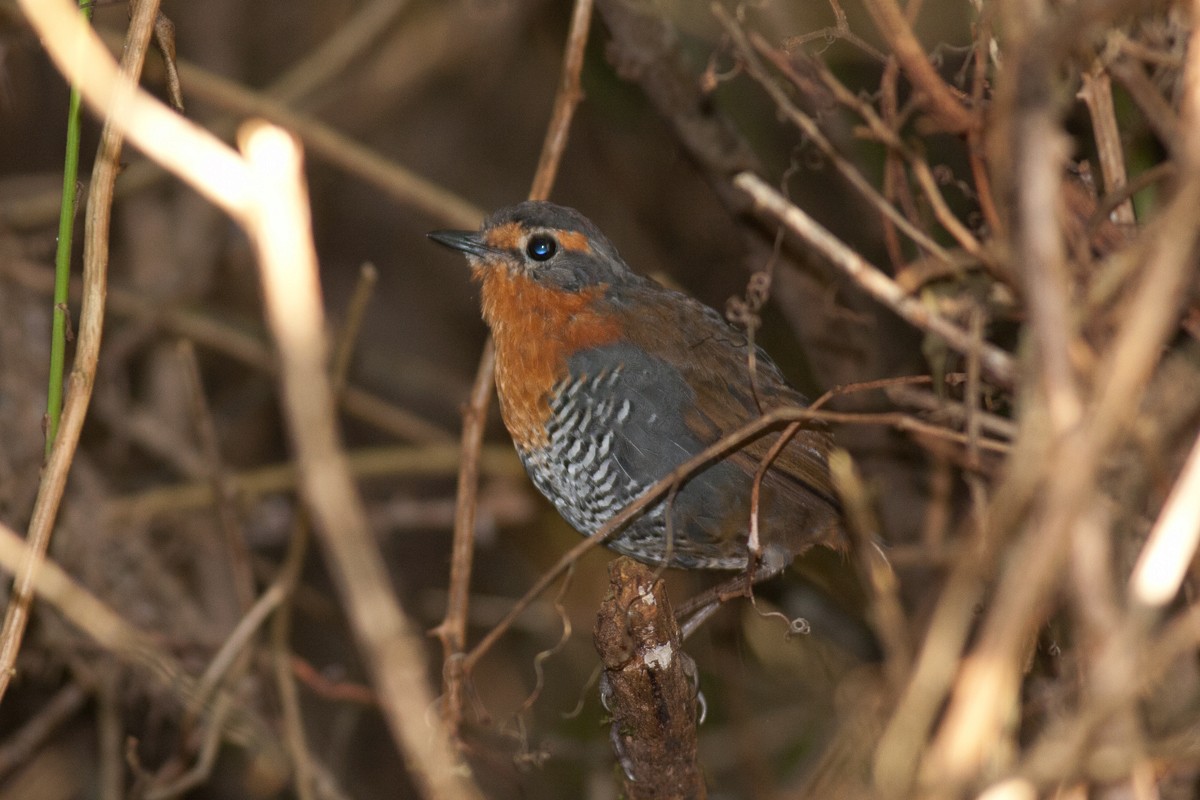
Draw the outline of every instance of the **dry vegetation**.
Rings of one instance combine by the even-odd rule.
[[[81,49],[66,0],[0,1],[0,568],[15,579],[0,640],[0,798],[517,797],[1073,798],[1191,798],[1200,795],[1200,617],[1193,565],[1200,523],[1200,47],[1189,47],[1200,6],[1127,0],[763,0],[735,3],[505,0],[162,3],[98,5],[94,29],[150,94],[165,98],[177,70],[187,119],[146,94],[132,95],[100,48]],[[688,641],[670,676],[623,675],[622,650],[681,645],[632,598],[609,604],[592,643],[610,556],[586,545],[530,490],[490,403],[491,359],[465,268],[422,237],[429,228],[475,226],[486,209],[544,195],[592,216],[633,264],[730,311],[813,397],[832,426],[849,456],[833,463],[859,550],[851,564],[811,560],[725,609]],[[86,116],[66,411],[48,459],[43,428],[66,86],[55,65],[82,81],[88,102],[113,114]],[[613,572],[616,598],[655,579],[627,565]],[[706,576],[665,575],[676,605],[705,584]],[[660,712],[641,716],[639,687],[659,685]],[[698,684],[707,716],[699,728],[690,682]],[[520,613],[510,613],[529,587],[545,589]]]

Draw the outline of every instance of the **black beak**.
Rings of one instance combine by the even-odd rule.
[[[495,253],[495,249],[486,244],[482,234],[475,231],[440,230],[427,233],[427,237],[438,243],[450,248],[479,257],[486,257]]]

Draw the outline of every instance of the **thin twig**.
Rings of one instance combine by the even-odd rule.
[[[405,753],[419,785],[432,797],[476,797],[477,789],[458,769],[443,732],[435,730],[431,736],[422,712],[432,700],[425,682],[420,643],[398,607],[375,543],[371,537],[334,428],[332,392],[324,370],[322,317],[306,195],[301,176],[301,159],[294,141],[280,130],[262,125],[244,131],[245,160],[203,131],[178,119],[147,95],[134,89],[116,90],[112,63],[94,35],[64,10],[60,1],[23,0],[23,6],[56,61],[70,79],[79,81],[84,98],[102,108],[114,106],[114,119],[142,150],[187,179],[201,193],[217,202],[247,228],[258,252],[267,301],[268,319],[280,344],[285,408],[299,454],[305,495],[316,514],[327,550],[366,662],[379,688],[384,716]]]
[[[1066,778],[1061,766],[1078,764],[1091,745],[1095,731],[1115,713],[1145,696],[1150,688],[1162,683],[1168,671],[1182,655],[1194,651],[1200,643],[1200,605],[1193,604],[1174,617],[1156,638],[1136,650],[1137,665],[1133,672],[1133,679],[1118,687],[1108,696],[1095,698],[1073,715],[1057,720],[1032,745],[1020,768],[1020,774],[1040,783],[1055,784]]]
[[[828,390],[810,404],[810,408],[814,410],[821,409],[834,398],[881,389],[890,390],[898,387],[931,384],[935,381],[931,375],[910,375],[892,377],[873,380],[856,382],[852,384],[836,386]],[[943,380],[947,385],[951,385],[962,375],[958,373],[951,373],[943,376]]]
[[[292,614],[291,598],[299,582],[308,550],[310,527],[307,513],[298,513],[292,528],[287,551],[277,579],[285,591],[284,601],[272,619],[271,636],[272,667],[279,696],[284,740],[288,750],[295,773],[292,783],[300,800],[315,800],[313,787],[314,771],[308,748],[295,678],[291,668],[290,638]]]
[[[444,728],[425,717],[424,711],[433,701],[426,678],[421,641],[399,606],[379,549],[371,534],[335,425],[333,390],[325,370],[323,315],[300,152],[295,140],[280,129],[262,124],[244,129],[241,139],[254,184],[251,215],[246,216],[258,253],[268,321],[281,349],[283,403],[300,465],[302,489],[314,518],[360,647],[377,688],[385,718],[396,741],[409,756],[408,765],[421,789],[432,798],[479,797],[478,790],[459,768]]]
[[[408,1],[375,0],[361,6],[354,15],[317,46],[306,51],[304,57],[290,65],[288,69],[262,91],[265,95],[286,104],[298,104],[318,89],[330,83],[354,58],[373,44],[374,40],[390,31],[395,17],[408,8]],[[19,205],[7,204],[0,212],[5,222],[20,228],[32,228],[47,223],[50,210],[57,210],[58,196],[49,197],[38,196]],[[144,188],[162,177],[162,168],[152,161],[142,161],[132,165],[123,175],[119,193],[130,193]],[[197,85],[197,78],[212,74],[175,58],[176,69],[182,72],[181,80],[188,83],[190,96],[204,98],[204,88]],[[228,136],[236,127],[233,119],[223,119],[212,123],[212,130],[220,136]],[[120,40],[109,40],[105,31],[97,31],[114,47],[120,46]],[[266,116],[244,108],[241,113],[254,116]]]
[[[306,52],[304,58],[291,66],[287,73],[272,83],[270,93],[283,103],[295,103],[327,84],[340,75],[378,41],[392,32],[397,18],[408,10],[412,0],[372,0],[355,9],[352,15],[316,47]],[[190,80],[185,71],[184,80]]]
[[[1087,224],[1086,230],[1089,238],[1095,233],[1098,228],[1110,220],[1112,213],[1120,206],[1131,200],[1136,194],[1158,182],[1172,177],[1177,169],[1172,161],[1164,161],[1140,173],[1123,185],[1120,190],[1106,193],[1099,201]],[[1094,302],[1090,296],[1088,300]]]
[[[74,365],[69,379],[67,398],[56,437],[44,470],[27,535],[30,545],[26,561],[16,575],[0,636],[0,699],[4,694],[14,673],[14,667],[28,619],[34,577],[47,550],[92,393],[103,329],[105,292],[108,261],[108,238],[114,185],[119,168],[122,127],[107,119],[94,165],[85,226],[84,257],[84,289]],[[129,29],[125,54],[119,71],[104,53],[108,78],[109,100],[115,101],[118,94],[136,90],[158,9],[158,0],[145,0],[137,4]],[[78,12],[64,2],[43,3],[25,0],[24,13],[54,30],[56,17],[61,28],[88,31]],[[90,79],[80,71],[68,76],[88,99]],[[70,50],[70,45],[63,44],[61,53]]]
[[[1123,148],[1113,98],[1111,80],[1103,65],[1097,60],[1091,68],[1081,73],[1082,85],[1078,95],[1086,103],[1092,123],[1093,134],[1103,179],[1103,189],[1106,194],[1118,193],[1127,185],[1127,175]],[[1128,199],[1113,209],[1114,221],[1123,226],[1132,226],[1136,221],[1132,204]]]
[[[70,5],[60,1],[18,0],[22,10],[41,37],[46,50],[62,73],[79,87],[85,101],[94,112],[108,116],[134,146],[185,180],[201,194],[230,213],[239,216],[245,213],[250,197],[250,177],[242,160],[214,136],[196,124],[178,115],[137,87],[136,83],[118,75],[117,67],[94,31],[83,25]]]
[[[0,743],[0,777],[9,775],[15,768],[27,764],[34,752],[55,734],[61,726],[81,710],[89,697],[89,691],[76,680],[68,683],[42,704],[34,715]]]
[[[166,75],[165,80],[168,100],[172,108],[177,112],[181,114],[185,113],[185,104],[182,86],[178,73],[176,39],[176,29],[172,20],[160,11],[156,17],[153,35],[155,44],[161,54]]]
[[[194,346],[185,340],[178,345],[179,356],[185,374],[198,436],[213,496],[218,523],[224,538],[225,549],[229,562],[231,583],[241,611],[248,612],[254,603],[255,586],[245,535],[236,505],[237,498],[234,484],[220,454],[218,435],[206,398]]]
[[[1119,58],[1109,65],[1112,76],[1118,81],[1141,111],[1151,129],[1172,154],[1178,154],[1181,144],[1177,112],[1162,95],[1158,88],[1146,74],[1142,64],[1131,59]]]
[[[482,438],[493,388],[495,361],[494,344],[489,336],[481,356],[472,392],[463,411],[463,426],[454,517],[454,526],[445,617],[440,625],[430,632],[441,640],[443,648],[443,689],[441,710],[446,726],[455,733],[462,719],[463,689],[462,654],[466,645],[466,629],[469,610],[470,586],[476,528],[475,524]]]
[[[202,312],[176,307],[165,308],[155,299],[118,286],[109,286],[106,307],[114,314],[130,318],[143,325],[151,325],[242,362],[273,376],[279,374],[276,353],[261,336],[247,331],[248,326],[230,322]],[[346,386],[340,398],[340,406],[345,413],[406,441],[422,444],[453,441],[448,432],[411,411],[398,406],[360,386]],[[52,271],[34,263],[14,259],[0,261],[0,273],[22,286],[41,292],[51,293],[53,284]],[[72,282],[72,296],[78,296],[80,287]]]
[[[255,584],[244,532],[236,507],[236,499],[228,471],[221,458],[215,424],[208,406],[194,346],[183,340],[177,349],[184,370],[201,449],[216,502],[216,511],[230,570],[230,581],[240,609],[244,614],[208,666],[197,685],[197,692],[185,712],[183,729],[191,729],[198,714],[205,707],[216,688],[223,682],[236,683],[250,664],[248,643],[277,599],[265,596],[256,602],[254,598]],[[148,791],[146,799],[171,797],[206,780],[211,771],[228,707],[226,698],[212,704],[207,722],[203,727],[200,754],[191,768],[176,780]]]
[[[201,784],[209,778],[216,761],[222,739],[221,732],[224,722],[230,711],[230,706],[233,701],[229,694],[222,694],[213,701],[208,725],[203,733],[203,741],[200,747],[200,754],[189,769],[174,779],[162,784],[148,786],[144,794],[145,800],[168,800],[179,796]]]
[[[865,4],[882,36],[887,40],[893,52],[919,94],[922,103],[931,114],[940,128],[949,132],[964,133],[979,127],[981,120],[963,105],[963,100],[937,73],[916,37],[908,20],[894,0],[865,0]]]
[[[887,60],[887,56],[857,34],[850,28],[846,13],[835,0],[829,0],[835,16],[835,25],[826,27],[803,34],[786,38],[782,45],[787,51],[791,52],[800,48],[805,44],[812,41],[822,41],[827,45],[835,39],[841,39],[851,44],[861,50],[874,60],[882,63]]]
[[[233,666],[236,659],[245,651],[251,640],[268,617],[286,597],[290,588],[284,580],[278,580],[259,596],[252,606],[241,618],[207,666],[198,681],[190,712],[194,713],[201,706],[205,704]]]
[[[446,615],[443,621],[433,632],[442,641],[444,653],[442,714],[446,725],[455,733],[461,720],[463,683],[470,669],[463,660],[465,644],[479,471],[479,459],[486,413],[494,380],[495,362],[494,345],[490,337],[482,352],[469,402],[464,415],[450,580]],[[580,77],[593,7],[592,0],[576,0],[568,34],[555,102],[529,195],[530,200],[546,200],[555,181],[574,113],[583,96]]]
[[[836,447],[829,457],[830,474],[845,509],[845,523],[854,543],[852,553],[858,563],[858,568],[869,590],[870,620],[884,650],[886,675],[894,689],[899,690],[910,673],[912,658],[912,644],[910,626],[900,601],[898,578],[878,544],[880,529],[878,519],[869,499],[870,495],[856,466],[847,451]]]
[[[346,390],[355,347],[366,315],[366,311],[378,280],[378,271],[373,264],[365,263],[360,267],[358,280],[345,312],[345,319],[339,331],[335,344],[330,375],[331,383],[336,397]]]
[[[582,99],[581,74],[585,49],[592,16],[593,0],[576,0],[568,34],[566,47],[553,109],[529,195],[530,200],[545,200],[549,197],[567,141],[570,126],[575,110]]]
[[[117,669],[109,668],[103,670],[97,683],[95,697],[97,707],[98,773],[96,792],[100,800],[125,800],[126,792],[124,749],[127,739],[125,727],[121,714],[121,674]]]
[[[988,165],[985,159],[984,128],[980,126],[970,130],[967,135],[968,158],[974,182],[975,195],[985,222],[992,235],[1003,239],[1005,232],[1003,222],[993,200]],[[974,59],[971,98],[972,108],[983,108],[988,84],[988,70],[990,49],[994,42],[992,26],[996,7],[991,4],[983,4],[976,26],[976,35],[973,48]],[[1006,276],[1006,282],[1011,282],[1011,276]]]
[[[1048,611],[1070,543],[1070,536],[1093,495],[1102,463],[1132,422],[1139,397],[1167,339],[1175,328],[1198,232],[1193,220],[1200,198],[1200,35],[1193,29],[1187,67],[1190,89],[1183,106],[1181,133],[1184,144],[1180,167],[1180,184],[1168,207],[1140,236],[1142,275],[1118,335],[1099,363],[1085,416],[1048,438],[1054,446],[1053,458],[1038,468],[1055,477],[1047,485],[1047,494],[1011,551],[997,587],[995,599],[981,629],[978,645],[965,663],[940,730],[922,767],[927,780],[950,789],[969,781],[1004,738],[1008,720],[1019,695],[1022,668],[1032,635]],[[1163,236],[1158,226],[1171,233]]]
[[[290,642],[292,615],[291,600],[299,583],[308,550],[310,534],[310,520],[304,508],[299,507],[292,525],[285,557],[272,588],[278,586],[282,593],[281,601],[272,619],[270,642],[273,669],[280,702],[284,739],[290,754],[294,771],[293,784],[300,800],[315,800],[315,769],[308,746],[292,664]],[[345,321],[338,332],[331,371],[331,383],[335,396],[345,390],[355,345],[358,341],[367,306],[377,280],[377,272],[371,264],[364,264],[360,270],[359,280],[347,308]]]
[[[968,353],[973,346],[969,334],[929,309],[918,300],[906,294],[894,281],[853,251],[761,179],[750,173],[742,173],[734,178],[734,185],[751,196],[757,205],[812,245],[859,284],[864,290],[915,326],[941,337],[953,348],[961,353]],[[980,348],[982,365],[989,376],[1000,385],[1011,388],[1016,377],[1011,356],[993,345],[985,343]]]
[[[447,225],[465,227],[475,226],[483,215],[483,210],[456,194],[369,148],[314,117],[291,108],[286,101],[250,89],[182,60],[179,67],[191,95],[211,102],[236,113],[262,117],[297,133],[313,154],[380,189],[399,201]]]
[[[898,227],[923,249],[942,260],[950,260],[949,254],[931,238],[902,215],[867,180],[858,169],[840,154],[813,119],[798,109],[766,72],[758,60],[747,36],[722,6],[714,5],[713,12],[735,44],[750,73],[769,94],[779,110],[803,132],[806,138],[816,145],[848,182],[887,219]],[[759,48],[769,50],[760,39]]]
[[[966,404],[939,397],[935,393],[901,386],[887,391],[889,399],[901,406],[910,407],[929,412],[934,421],[951,423],[965,429],[967,424],[968,414]],[[1017,426],[1012,420],[987,412],[975,406],[969,413],[980,428],[995,436],[1010,440],[1016,438]]]
[[[921,643],[907,684],[897,697],[895,710],[888,721],[875,752],[872,773],[875,786],[886,792],[886,797],[895,798],[909,797],[920,759],[945,698],[955,678],[962,642],[966,640],[973,617],[973,610],[983,596],[985,571],[987,566],[986,554],[970,552],[958,559],[941,593]]]
[[[43,601],[58,610],[66,620],[124,663],[137,668],[186,705],[196,693],[196,682],[176,659],[165,652],[151,635],[136,628],[93,594],[75,581],[53,560],[45,560],[35,576],[33,589]],[[237,707],[228,721],[226,733],[229,738],[244,745],[253,743],[257,752],[267,756],[275,756],[276,739],[269,726],[249,708]],[[11,574],[16,572],[27,557],[30,548],[24,540],[4,524],[0,523],[0,569]]]
[[[655,483],[613,516],[593,534],[577,544],[557,561],[553,567],[543,573],[536,582],[464,658],[464,670],[468,673],[530,604],[571,565],[589,550],[600,545],[642,513],[646,508],[670,492],[695,473],[702,470],[765,431],[783,423],[815,420],[848,424],[877,424],[930,433],[937,436],[965,443],[965,435],[926,424],[905,415],[896,413],[862,414],[823,411],[812,408],[787,407],[770,410],[720,439],[682,463]],[[1002,445],[997,445],[1003,451],[1007,449]]]
[[[948,206],[939,188],[928,163],[922,158],[915,158],[912,162],[913,173],[929,201],[936,217],[944,229],[952,235],[964,251],[983,262],[991,261],[981,244],[965,225],[955,216]]]
[[[868,196],[868,200],[883,210],[889,254],[897,268],[903,263],[892,226],[900,227],[912,237],[911,230],[917,230],[921,238],[914,240],[945,262],[952,263],[953,259],[941,248],[932,251],[928,245],[932,239],[912,222],[916,215],[899,161],[900,156],[910,163],[939,220],[967,252],[995,271],[999,271],[994,259],[979,243],[972,233],[951,212],[930,171],[927,162],[902,139],[895,129],[895,61],[889,61],[883,80],[883,118],[866,99],[850,91],[823,62],[814,61],[812,65],[837,101],[858,114],[866,121],[870,135],[888,147],[884,177],[885,187],[878,199]],[[793,66],[757,34],[751,34],[750,40],[757,51],[794,82],[799,83]],[[900,216],[889,201],[893,194],[899,194],[908,216]]]
[[[361,449],[348,454],[353,475],[360,479],[385,476],[446,476],[456,474],[460,453],[457,446],[447,444],[418,447],[402,445]],[[204,480],[152,489],[132,495],[112,499],[104,504],[103,512],[111,520],[149,517],[164,513],[210,507],[215,501],[211,485]],[[238,496],[246,500],[253,500],[265,494],[294,491],[298,483],[298,468],[292,461],[229,474],[229,478]],[[480,452],[480,468],[483,474],[494,477],[519,477],[525,472],[511,447],[503,445],[489,445]]]
[[[299,800],[316,800],[318,769],[308,745],[295,677],[290,639],[292,631],[292,599],[304,568],[311,528],[308,512],[300,505],[288,541],[288,550],[275,582],[283,591],[283,598],[271,621],[271,662],[280,699],[284,744],[288,747],[294,771],[292,783]],[[346,310],[346,317],[334,348],[334,361],[330,369],[330,381],[336,397],[345,391],[354,352],[378,274],[371,264],[364,264],[359,271],[359,278]]]

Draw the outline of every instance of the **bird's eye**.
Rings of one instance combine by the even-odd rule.
[[[557,250],[557,243],[553,237],[546,235],[537,235],[530,238],[527,244],[526,251],[527,255],[534,261],[544,261],[548,260],[554,256]]]

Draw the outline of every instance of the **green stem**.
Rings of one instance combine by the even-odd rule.
[[[46,432],[45,453],[49,455],[58,430],[63,400],[70,271],[74,222],[75,220],[81,120],[81,99],[78,90],[72,86],[69,102],[63,186],[55,263],[55,284],[53,301],[49,382],[46,415]],[[81,13],[90,21],[91,13],[91,1],[81,0]]]

